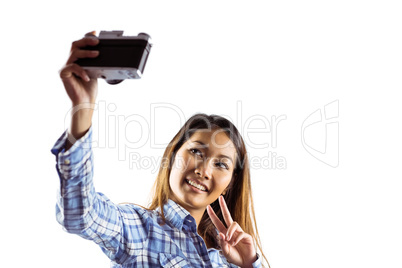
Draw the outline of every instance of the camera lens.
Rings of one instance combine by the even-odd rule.
[[[120,83],[124,80],[106,80],[107,83],[113,85],[115,85]]]

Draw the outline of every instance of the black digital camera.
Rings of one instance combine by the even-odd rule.
[[[152,46],[150,36],[145,33],[140,33],[136,36],[123,36],[123,31],[101,31],[98,37],[99,43],[95,46],[88,46],[81,49],[87,50],[99,50],[99,56],[95,58],[85,58],[79,59],[75,62],[86,70],[88,74],[91,78],[103,78],[110,84],[117,84],[126,79],[139,79],[142,77],[147,60]]]

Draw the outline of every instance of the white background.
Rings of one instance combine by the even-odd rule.
[[[401,4],[397,1],[148,1],[3,1],[0,8],[1,32],[0,55],[1,65],[1,185],[0,189],[2,264],[8,263],[7,267],[109,267],[109,261],[96,244],[63,231],[55,219],[56,192],[59,182],[55,167],[55,159],[49,150],[68,125],[64,119],[69,113],[70,104],[57,73],[67,59],[71,43],[92,30],[124,30],[133,36],[143,31],[151,35],[154,44],[142,79],[111,86],[100,80],[98,100],[117,109],[106,113],[115,120],[133,115],[141,116],[149,125],[154,119],[155,129],[141,129],[140,123],[130,122],[116,127],[115,144],[139,141],[151,133],[158,143],[168,143],[182,123],[176,110],[162,109],[151,119],[151,104],[167,103],[178,108],[186,118],[197,112],[213,113],[230,116],[241,131],[247,118],[287,117],[278,124],[275,149],[271,143],[272,133],[253,133],[248,140],[258,144],[269,143],[267,149],[248,144],[250,157],[263,157],[272,152],[286,160],[286,168],[256,167],[252,168],[252,182],[257,220],[263,247],[272,268],[313,267],[402,267],[400,255],[402,249],[401,184],[401,105],[397,93],[401,88],[402,51],[401,24]],[[130,160],[118,158],[120,149],[104,139],[105,145],[95,148],[95,187],[115,202],[132,202],[144,205],[156,174],[149,168],[130,168]],[[310,155],[303,146],[301,137],[303,121],[315,111],[334,101],[339,102],[339,117],[335,119],[339,128],[339,165],[332,167]],[[126,150],[156,160],[163,152],[148,140],[141,148]],[[325,125],[316,125],[316,129],[310,129],[310,145],[316,149],[325,143]],[[106,117],[94,116],[95,133],[100,134]],[[256,120],[250,127],[264,128],[263,121]],[[241,113],[243,123],[235,118]]]

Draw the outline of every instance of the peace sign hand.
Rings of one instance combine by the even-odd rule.
[[[223,196],[219,196],[219,203],[222,211],[223,217],[228,228],[226,228],[216,215],[212,208],[208,204],[207,208],[207,212],[213,223],[219,232],[219,240],[223,253],[225,257],[229,262],[241,267],[252,267],[252,263],[256,261],[257,257],[252,236],[244,232],[238,223],[233,220],[227,207]]]

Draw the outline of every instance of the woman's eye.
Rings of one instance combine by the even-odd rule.
[[[200,157],[202,157],[202,152],[200,150],[193,148],[189,150],[191,151],[190,152]]]
[[[222,162],[217,162],[216,165],[221,168],[225,169],[229,169],[227,164],[226,164]]]

